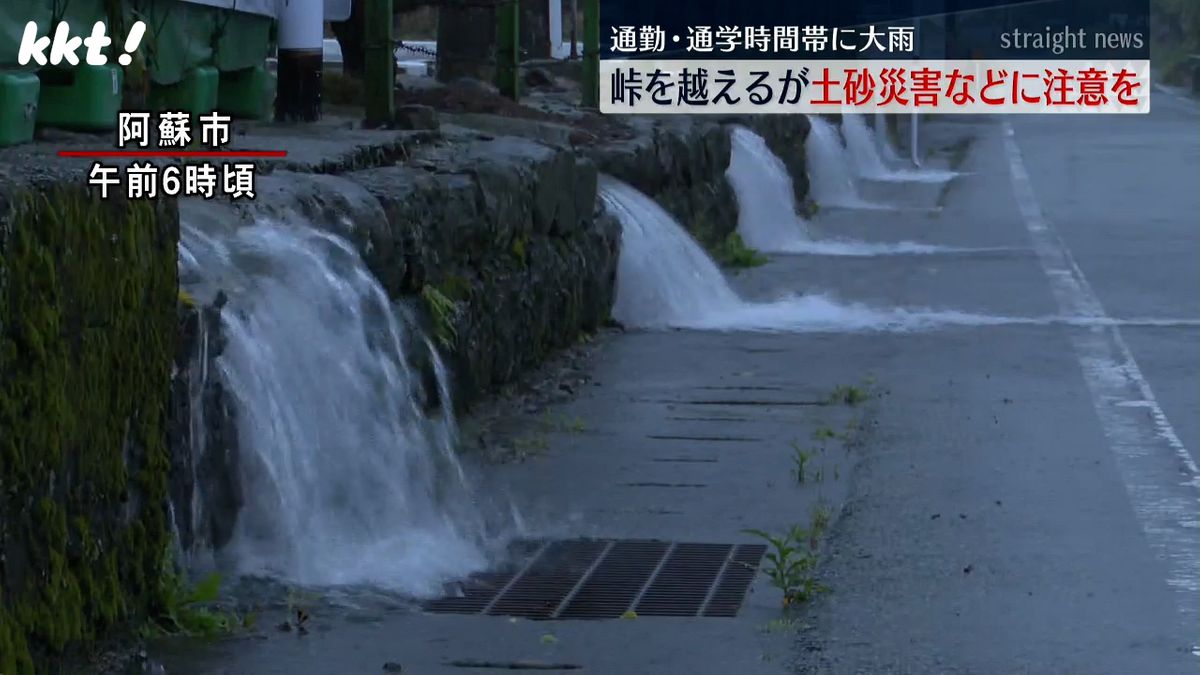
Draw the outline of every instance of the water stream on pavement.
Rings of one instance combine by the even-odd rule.
[[[745,127],[735,126],[732,132],[731,160],[726,175],[736,195],[739,209],[738,230],[747,246],[766,252],[846,256],[866,256],[900,254],[926,254],[942,252],[947,249],[912,242],[874,243],[851,240],[814,240],[809,237],[809,225],[798,215],[791,177],[781,159],[771,151],[762,137]],[[812,171],[819,171],[820,167],[812,167]]]
[[[215,362],[215,375],[235,400],[240,480],[244,497],[231,542],[223,549],[231,553],[241,574],[266,576],[306,586],[365,586],[413,596],[439,594],[443,582],[487,567],[491,528],[476,504],[476,496],[455,454],[456,424],[451,407],[431,400],[450,401],[446,374],[434,348],[401,317],[349,242],[294,219],[288,223],[269,220],[224,228],[200,227],[184,208],[180,261],[183,284],[202,302],[220,289],[229,296],[219,326],[226,346]],[[430,360],[437,391],[430,391],[413,365],[414,354]]]
[[[671,215],[645,194],[609,176],[600,177],[600,199],[622,225],[622,245],[618,268],[613,317],[627,326],[651,329],[674,328],[790,332],[906,331],[922,330],[943,325],[979,326],[1012,323],[1011,319],[928,309],[876,309],[860,303],[843,303],[826,294],[786,295],[770,302],[746,302],[731,288],[716,263]]]

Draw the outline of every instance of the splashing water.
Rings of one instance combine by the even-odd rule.
[[[622,244],[617,279],[617,296],[612,316],[628,326],[653,329],[669,327],[727,331],[836,332],[873,330],[890,331],[924,330],[941,325],[990,325],[1010,323],[1011,319],[937,310],[874,309],[862,304],[843,304],[824,294],[790,295],[771,302],[755,303],[743,301],[730,287],[719,268],[677,222],[652,199],[612,177],[600,177],[600,198],[622,225]]]
[[[771,151],[762,137],[745,127],[737,126],[733,128],[731,160],[726,175],[736,195],[739,207],[738,230],[747,245],[765,252],[810,254],[836,256],[866,256],[900,254],[929,254],[943,252],[943,248],[910,242],[890,243],[872,243],[850,240],[811,240],[807,235],[808,224],[797,215],[791,177],[781,159]]]
[[[825,119],[815,115],[809,115],[810,132],[805,143],[806,157],[813,199],[822,207],[867,208],[875,207],[861,198],[854,180],[853,172],[837,128]]]
[[[907,164],[907,161],[903,159],[893,145],[888,132],[887,120],[887,116],[882,113],[875,113],[875,131],[878,144],[886,165],[897,166]]]
[[[217,375],[235,399],[241,485],[245,499],[229,546],[243,573],[268,575],[311,586],[366,585],[421,597],[439,593],[442,582],[478,571],[488,565],[489,530],[454,451],[456,426],[448,403],[436,414],[426,412],[431,395],[450,402],[445,371],[429,341],[407,329],[353,247],[338,237],[304,225],[263,221],[213,234],[187,224],[186,213],[180,259],[184,279],[197,289],[226,291],[229,299],[221,314],[221,333],[227,344],[216,362]],[[438,392],[427,392],[409,357],[424,352],[431,360]]]
[[[873,308],[865,304],[840,302],[829,294],[814,293],[801,296],[786,296],[771,302],[761,303],[743,303],[728,314],[697,317],[681,327],[704,330],[774,332],[915,332],[950,326],[967,327],[1004,325],[1029,322],[1024,319],[988,316],[949,310],[893,308],[883,309]]]
[[[740,304],[740,300],[729,286],[717,265],[674,219],[650,198],[628,185],[608,176],[600,176],[599,195],[605,205],[620,221],[622,230],[613,317],[622,323],[644,327],[663,327],[675,325],[695,317],[728,312]]]
[[[864,114],[842,114],[842,132],[845,137],[848,151],[858,175],[869,180],[895,182],[918,182],[933,183],[946,182],[958,176],[957,172],[928,169],[891,168],[888,163],[895,164],[896,160],[886,161],[880,150],[881,141],[887,149],[892,149],[885,132],[873,132],[866,124]],[[877,116],[877,125],[882,123]]]
[[[875,179],[880,179],[893,175],[894,171],[886,166],[878,148],[875,136],[867,126],[862,115],[854,114],[843,114],[841,128],[852,163],[860,176]]]
[[[797,213],[792,179],[781,159],[770,150],[762,137],[745,127],[734,126],[731,136],[732,146],[730,163],[725,174],[736,195],[739,207],[738,230],[744,242],[750,247],[766,251],[775,251],[808,241],[807,224]]]

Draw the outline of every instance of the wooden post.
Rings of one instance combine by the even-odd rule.
[[[584,52],[582,106],[589,108],[599,108],[599,51],[600,47],[599,8],[599,0],[584,0]]]
[[[395,54],[393,0],[358,0],[367,3],[365,14],[366,31],[367,35],[365,53],[364,83],[367,126],[375,126],[389,124],[393,121],[395,109]]]
[[[515,100],[519,99],[519,82],[520,44],[519,21],[520,5],[518,0],[506,0],[498,7],[497,28],[496,84],[501,94]]]

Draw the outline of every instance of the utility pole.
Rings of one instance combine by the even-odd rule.
[[[548,3],[549,45],[549,57],[555,58],[559,52],[563,39],[563,31],[562,0],[542,0]]]
[[[364,82],[367,126],[373,127],[389,124],[393,121],[395,109],[395,54],[393,0],[355,0],[367,3],[365,10],[366,37],[365,44]]]
[[[599,0],[584,0],[584,48],[582,106],[588,108],[599,108],[599,52],[600,48],[599,9]]]
[[[520,7],[519,0],[504,0],[498,8],[496,50],[496,85],[501,94],[515,100],[519,99],[519,81],[520,45],[519,22]]]
[[[911,120],[910,131],[910,144],[911,160],[915,167],[920,168],[921,164],[919,148],[919,130],[920,112],[914,109]],[[921,37],[922,33],[921,28],[921,22],[925,20],[921,18],[915,18],[914,23],[914,37],[913,35],[916,57],[920,58],[922,48]]]
[[[569,34],[570,46],[569,58],[573,61],[578,57],[577,40],[577,34],[578,12],[577,0],[570,0],[570,6],[571,12],[570,21],[571,21]]]
[[[275,104],[276,119],[285,122],[296,121],[311,122],[321,117],[324,9],[322,0],[289,0],[282,6],[278,19],[278,41],[279,45],[277,79],[278,86]]]

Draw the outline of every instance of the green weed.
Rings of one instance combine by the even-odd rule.
[[[814,550],[818,548],[820,539],[827,531],[832,519],[832,511],[827,504],[821,503],[813,511],[810,516],[809,534],[810,536],[809,542],[810,546]]]
[[[813,432],[812,437],[815,440],[819,441],[828,439],[837,438],[839,435],[827,426],[821,426]]]
[[[422,297],[433,320],[435,337],[441,346],[447,350],[452,349],[457,340],[457,321],[461,312],[459,305],[433,286],[425,285],[422,289]]]
[[[861,387],[853,385],[838,385],[831,393],[827,401],[831,404],[842,404],[850,406],[856,406],[861,404],[869,399],[869,395],[865,389]]]
[[[812,452],[806,451],[800,447],[798,443],[791,442],[793,466],[793,473],[797,482],[802,484],[806,482],[807,470],[808,465],[813,456]]]
[[[715,252],[718,259],[724,266],[739,268],[750,268],[760,266],[768,262],[768,258],[756,250],[747,246],[739,234],[735,232],[730,234]]]
[[[224,610],[216,606],[220,591],[221,577],[218,573],[209,574],[193,585],[188,582],[184,573],[176,569],[173,562],[168,558],[168,571],[161,576],[164,604],[160,612],[146,628],[145,632],[151,635],[184,635],[200,637],[211,637],[230,634],[239,628],[251,628],[257,617],[251,613],[242,617],[231,611]]]
[[[770,550],[763,556],[767,564],[760,569],[770,580],[772,585],[783,592],[783,605],[785,609],[794,604],[804,602],[827,589],[818,582],[815,575],[818,560],[811,532],[800,525],[793,525],[789,531],[780,535],[773,535],[761,530],[748,529],[743,532],[764,539]]]

